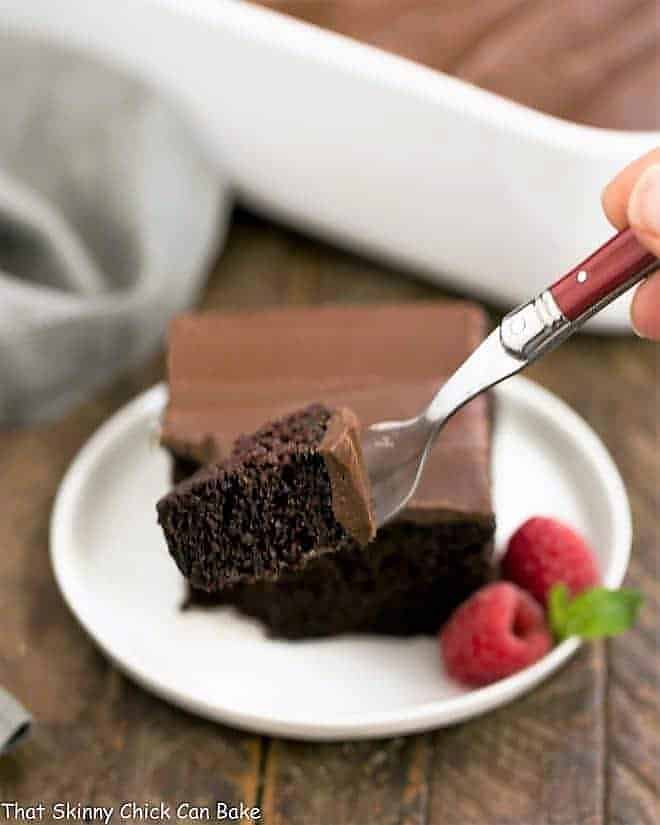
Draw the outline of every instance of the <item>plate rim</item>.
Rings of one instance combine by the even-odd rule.
[[[481,715],[530,691],[568,661],[582,643],[576,639],[566,640],[535,664],[494,684],[454,697],[422,702],[405,709],[365,712],[350,712],[339,718],[311,722],[284,714],[253,714],[192,697],[117,656],[86,610],[77,604],[68,566],[72,540],[67,536],[88,472],[105,449],[148,415],[161,412],[167,399],[167,386],[162,382],[140,393],[107,418],[84,443],[72,460],[60,482],[52,507],[49,534],[49,557],[57,586],[67,606],[87,635],[124,674],[150,692],[193,714],[256,733],[318,741],[375,738],[409,734],[457,723]],[[618,468],[605,445],[589,424],[563,400],[526,377],[515,376],[494,388],[495,397],[504,396],[555,423],[563,420],[562,432],[579,442],[581,450],[599,467],[601,480],[607,494],[608,509],[613,519],[613,557],[604,580],[606,587],[618,587],[622,583],[629,563],[632,543],[632,520],[628,496]]]

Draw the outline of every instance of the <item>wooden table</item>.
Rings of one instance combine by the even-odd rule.
[[[533,369],[532,377],[565,399],[602,435],[622,471],[632,500],[636,539],[628,581],[647,595],[640,626],[617,641],[586,646],[567,667],[532,694],[485,717],[447,730],[382,741],[339,744],[306,744],[246,734],[198,719],[159,701],[124,678],[95,648],[69,613],[56,588],[48,561],[48,520],[57,486],[70,460],[96,427],[134,394],[163,377],[163,357],[126,376],[58,422],[23,431],[0,434],[0,605],[0,682],[20,697],[39,719],[32,738],[13,755],[0,760],[0,800],[116,804],[125,800],[212,805],[217,800],[261,806],[267,825],[654,825],[660,820],[660,696],[658,540],[660,536],[659,348],[633,338],[578,338]],[[211,279],[203,306],[227,308],[431,298],[443,293],[418,281],[240,213]]]
[[[660,57],[657,0],[467,0],[279,0],[251,0],[256,3],[350,37],[452,75],[552,115],[586,124],[625,129],[659,129],[658,82],[660,75]]]

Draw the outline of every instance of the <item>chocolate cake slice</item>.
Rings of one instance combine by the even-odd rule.
[[[171,554],[183,574],[195,588],[212,592],[238,582],[274,578],[283,570],[295,570],[322,553],[334,552],[349,545],[363,546],[376,535],[368,479],[362,461],[357,417],[347,408],[331,410],[318,403],[264,426],[252,435],[238,437],[228,461],[205,468],[177,486],[157,504],[158,516]]]
[[[302,308],[241,313],[209,313],[181,316],[171,326],[168,362],[170,398],[163,424],[162,441],[174,457],[174,474],[181,479],[204,463],[228,458],[241,432],[254,430],[317,399],[332,408],[346,406],[355,412],[364,428],[379,420],[411,417],[484,338],[487,318],[477,305],[456,301],[362,307]],[[488,396],[479,396],[449,421],[430,454],[419,489],[396,522],[381,530],[365,548],[351,539],[337,552],[320,553],[296,571],[283,570],[276,580],[242,583],[213,594],[192,589],[192,604],[230,604],[262,621],[272,635],[296,638],[359,631],[405,634],[435,632],[450,610],[491,576],[492,540],[495,525],[490,488],[490,405]]]

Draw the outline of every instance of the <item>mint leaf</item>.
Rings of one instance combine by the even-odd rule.
[[[568,610],[570,595],[567,586],[561,582],[552,586],[548,596],[548,614],[550,626],[555,639],[560,640],[566,637],[566,629],[568,618]]]
[[[642,596],[635,590],[609,590],[597,587],[578,595],[569,605],[565,632],[569,635],[575,635],[589,639],[618,635],[633,625],[642,603]]]
[[[548,601],[549,621],[554,634],[560,640],[573,636],[577,636],[586,639],[593,639],[618,635],[632,626],[635,622],[643,599],[638,591],[627,589],[611,590],[601,587],[592,588],[569,600],[568,590],[562,583],[551,588]]]

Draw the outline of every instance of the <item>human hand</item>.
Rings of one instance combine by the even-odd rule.
[[[660,146],[624,168],[608,185],[602,195],[603,208],[610,222],[620,230],[630,226],[640,242],[660,258]],[[650,277],[638,287],[633,298],[631,313],[633,327],[640,336],[660,341],[660,271]]]

